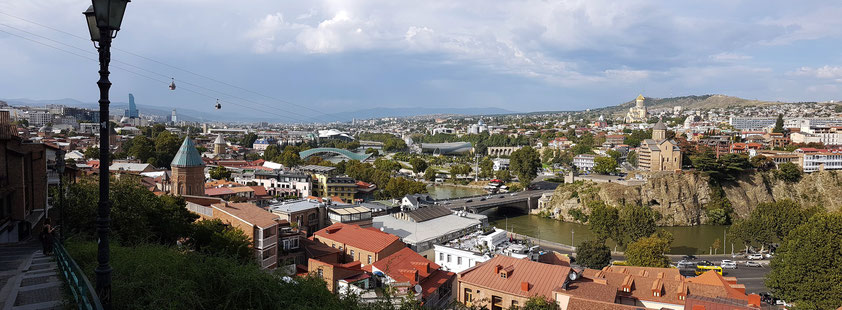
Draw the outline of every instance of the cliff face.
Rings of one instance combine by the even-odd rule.
[[[575,222],[577,213],[590,214],[589,203],[596,201],[603,201],[609,205],[637,204],[649,206],[660,213],[662,217],[658,224],[664,226],[689,226],[707,223],[707,218],[704,206],[711,200],[712,192],[707,177],[697,173],[685,172],[683,173],[662,173],[652,176],[645,184],[629,186],[612,183],[595,183],[588,181],[562,185],[557,188],[543,212],[561,220]],[[772,173],[746,173],[733,183],[723,185],[723,189],[734,210],[733,218],[742,218],[748,215],[757,204],[784,199],[791,199],[805,206],[821,205],[830,210],[838,210],[842,204],[842,173],[827,171],[806,175],[797,183],[787,183],[777,180]]]

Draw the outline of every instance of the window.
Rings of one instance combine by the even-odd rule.
[[[324,277],[323,272],[323,268],[318,268],[317,272],[317,276],[320,278],[323,278]]]
[[[452,255],[448,254],[446,260],[446,262],[449,262],[447,263],[451,262],[451,256]]]
[[[462,264],[462,257],[457,257],[457,264],[460,265]]]
[[[349,253],[352,260],[355,258],[355,252],[354,250],[350,250]]]
[[[518,301],[514,300],[512,300],[511,304],[511,308],[515,308],[519,306],[518,303]]]
[[[373,256],[369,255],[367,257],[367,264],[371,264],[372,262],[372,257]]]
[[[473,300],[473,294],[471,289],[467,288],[465,288],[464,291],[464,301],[466,305],[470,307]]]
[[[444,255],[445,255],[444,253],[440,253],[439,258],[440,261],[444,261]]]
[[[505,271],[500,273],[500,277],[505,279],[506,277],[507,279],[507,274]]]

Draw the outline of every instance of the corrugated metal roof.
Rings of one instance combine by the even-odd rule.
[[[185,139],[171,163],[171,166],[188,167],[205,166],[205,165],[201,157],[192,140],[188,136]]]

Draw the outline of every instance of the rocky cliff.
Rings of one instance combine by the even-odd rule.
[[[621,206],[625,204],[637,204],[649,206],[663,215],[658,225],[669,226],[685,226],[698,225],[707,223],[705,205],[712,199],[714,192],[710,187],[708,177],[694,172],[662,173],[651,175],[648,181],[641,185],[623,185],[615,183],[596,183],[588,181],[565,184],[558,187],[544,209],[539,212],[561,220],[576,222],[579,214],[590,214],[588,206],[592,201],[602,201],[613,206]],[[733,207],[733,218],[742,218],[749,214],[757,204],[784,199],[792,199],[805,206],[820,205],[830,210],[838,210],[842,204],[842,173],[826,171],[805,175],[798,183],[787,183],[776,179],[772,173],[766,172],[746,173],[737,180],[722,186],[726,197]]]

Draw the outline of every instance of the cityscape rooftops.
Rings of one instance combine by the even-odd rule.
[[[379,252],[396,242],[400,242],[398,237],[378,230],[374,228],[362,228],[356,225],[336,223],[314,233],[314,238],[323,238],[349,245],[365,250],[373,252]]]
[[[224,202],[222,203],[216,203],[212,205],[217,209],[230,214],[251,224],[263,228],[270,227],[277,224],[278,216],[267,211],[251,203],[232,203]]]
[[[563,266],[546,264],[502,255],[498,255],[490,260],[459,273],[460,281],[471,284],[521,297],[541,296],[552,297],[552,293],[556,288],[561,287],[568,278],[571,268]],[[500,274],[506,273],[505,277]]]

